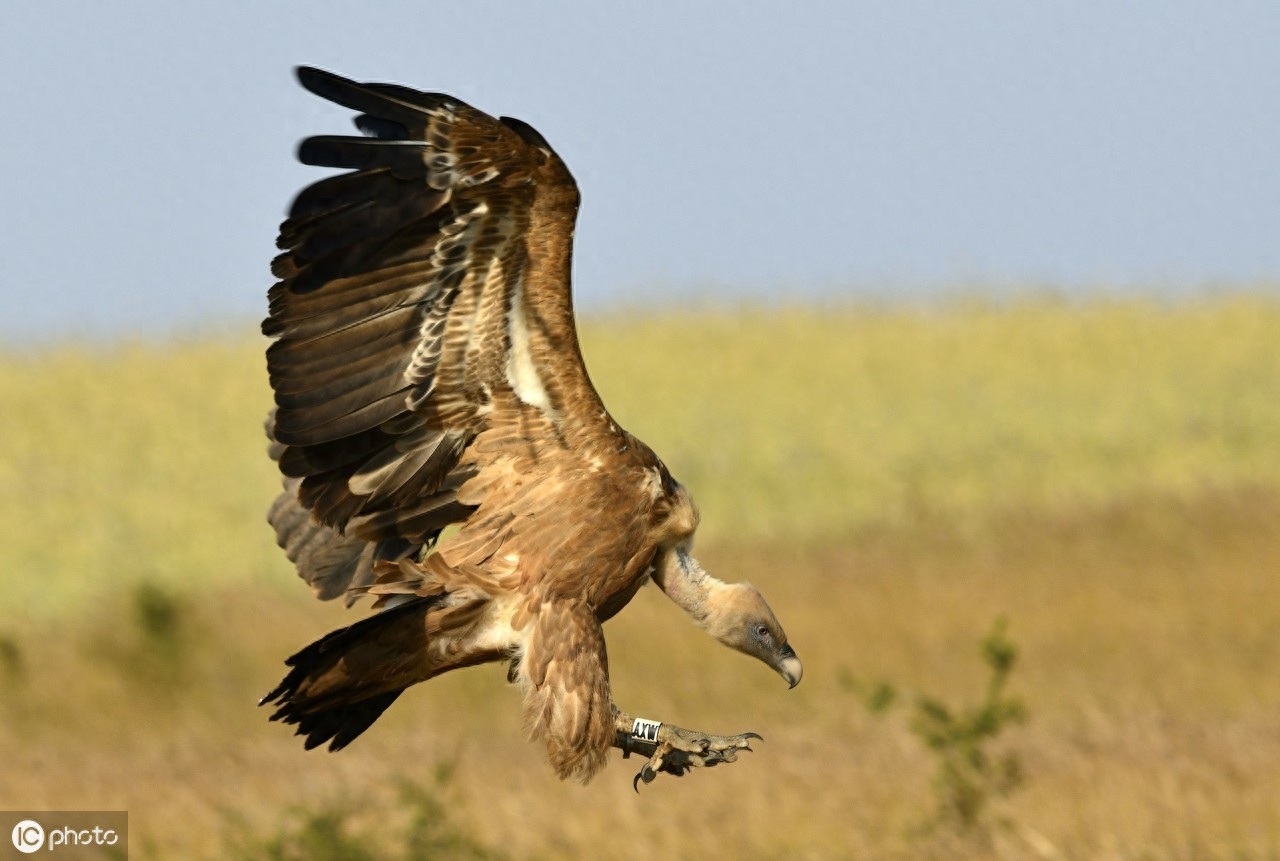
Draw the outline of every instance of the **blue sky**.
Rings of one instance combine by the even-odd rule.
[[[363,80],[387,80],[450,93],[492,113],[517,116],[535,125],[566,159],[583,189],[574,285],[580,306],[672,304],[710,292],[721,297],[895,295],[984,282],[1175,290],[1210,282],[1243,282],[1280,276],[1280,4],[1269,2],[838,2],[782,3],[376,2],[179,3],[137,0],[99,4],[47,0],[8,7],[0,44],[6,73],[0,81],[0,189],[5,205],[0,241],[0,339],[55,338],[84,334],[164,334],[206,321],[254,323],[263,313],[276,225],[293,193],[320,172],[293,163],[293,147],[303,135],[347,131],[348,112],[307,95],[293,81],[291,66],[305,62]]]

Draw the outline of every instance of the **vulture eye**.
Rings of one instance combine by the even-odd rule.
[[[768,629],[765,625],[759,625],[756,630],[757,635],[762,638],[766,639],[772,637]]]

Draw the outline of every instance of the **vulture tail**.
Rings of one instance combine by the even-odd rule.
[[[327,742],[331,751],[340,750],[371,726],[406,688],[435,674],[429,670],[427,612],[443,602],[447,593],[415,598],[323,636],[285,661],[291,669],[278,686],[260,700],[259,706],[274,702],[278,707],[269,719],[297,725],[296,735],[305,736],[305,748],[309,750]]]

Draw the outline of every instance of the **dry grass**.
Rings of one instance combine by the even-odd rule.
[[[1280,308],[1249,297],[1162,308],[1145,303],[781,315],[782,346],[768,340],[764,315],[676,323],[595,324],[585,336],[595,378],[622,421],[653,443],[700,497],[708,532],[699,552],[710,569],[765,589],[806,662],[806,682],[789,694],[776,677],[709,642],[652,589],[609,626],[617,699],[629,710],[711,730],[758,730],[769,740],[741,763],[630,793],[634,761],[616,762],[587,790],[554,782],[537,749],[519,740],[517,699],[497,668],[472,669],[409,693],[362,739],[341,754],[307,753],[251,703],[277,679],[284,654],[352,616],[310,600],[278,557],[260,517],[275,486],[257,428],[267,399],[257,345],[216,343],[83,354],[61,351],[0,362],[0,398],[10,419],[0,427],[0,526],[8,601],[0,611],[0,807],[129,808],[137,858],[229,857],[232,826],[271,835],[294,808],[354,807],[356,830],[406,815],[393,786],[398,776],[429,783],[439,763],[457,762],[449,816],[477,840],[517,858],[1274,858],[1280,855],[1280,577],[1280,400]],[[999,824],[972,835],[922,828],[932,807],[932,756],[909,730],[911,691],[972,702],[984,681],[976,643],[999,613],[1024,653],[1011,685],[1032,716],[999,742],[1024,760],[1026,786],[997,805]],[[907,702],[876,716],[859,692],[883,679],[908,692]]]
[[[281,655],[339,621],[341,613],[296,595],[220,589],[183,608],[190,648],[179,648],[176,673],[157,672],[125,599],[57,625],[9,622],[28,670],[10,682],[0,721],[0,756],[7,765],[0,806],[123,807],[131,811],[143,858],[220,857],[229,820],[269,834],[288,810],[345,802],[375,818],[381,806],[396,816],[395,779],[427,780],[440,762],[457,762],[454,816],[475,838],[518,857],[1026,858],[1268,858],[1280,847],[1280,734],[1274,717],[1280,709],[1280,577],[1280,494],[1258,491],[1204,497],[1193,503],[1149,497],[1062,519],[1011,514],[995,538],[974,542],[937,521],[922,530],[867,530],[846,544],[797,550],[781,545],[708,551],[705,562],[722,574],[751,579],[772,595],[808,665],[805,683],[789,694],[775,677],[708,642],[652,589],[610,626],[616,696],[635,712],[717,730],[756,729],[769,740],[739,764],[630,793],[633,763],[616,760],[589,790],[554,782],[537,749],[519,740],[517,698],[496,667],[470,671],[411,692],[363,739],[342,754],[304,753],[285,729],[267,724],[251,703],[277,678]],[[1032,715],[1001,742],[1024,760],[1027,785],[996,808],[1012,824],[967,838],[946,830],[921,834],[932,806],[932,757],[909,730],[907,703],[875,717],[850,683],[883,681],[957,702],[976,699],[983,681],[977,639],[997,614],[1007,614],[1024,657],[1012,684]]]

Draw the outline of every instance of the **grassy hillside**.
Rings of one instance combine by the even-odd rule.
[[[1026,507],[1065,510],[1144,492],[1184,495],[1247,483],[1280,487],[1280,303],[1243,297],[1166,306],[1144,302],[1065,305],[1038,301],[999,307],[972,305],[929,311],[786,311],[590,322],[583,327],[584,347],[594,379],[618,420],[647,441],[692,490],[703,512],[702,543],[744,539],[836,540],[867,524],[902,523],[927,509],[973,525],[992,512]],[[71,347],[0,361],[0,395],[7,417],[0,429],[0,541],[14,573],[15,598],[37,613],[141,577],[177,583],[279,582],[283,567],[261,515],[279,482],[265,456],[261,424],[269,403],[260,338],[83,351]]]
[[[68,347],[0,359],[0,540],[5,548],[0,628],[0,808],[129,808],[135,858],[722,857],[805,858],[1273,858],[1280,854],[1280,738],[1275,731],[1280,689],[1280,303],[1246,295],[1165,306],[1149,302],[974,304],[939,309],[758,312],[591,322],[582,335],[593,377],[619,420],[656,448],[703,507],[700,555],[711,570],[764,588],[806,663],[805,683],[789,694],[777,678],[712,644],[651,589],[608,628],[617,700],[635,712],[713,731],[759,730],[769,740],[737,764],[630,793],[636,760],[616,760],[587,790],[559,784],[519,733],[517,696],[494,667],[469,670],[410,693],[342,755],[309,754],[253,705],[293,648],[359,615],[312,601],[275,548],[262,514],[278,483],[264,454],[260,422],[269,400],[258,338],[84,350]],[[968,830],[938,819],[940,758],[916,732],[919,698],[928,694],[958,713],[981,699],[986,679],[977,643],[1000,614],[1021,651],[1009,686],[1028,714],[989,743],[993,761],[1017,760],[1023,781]]]

